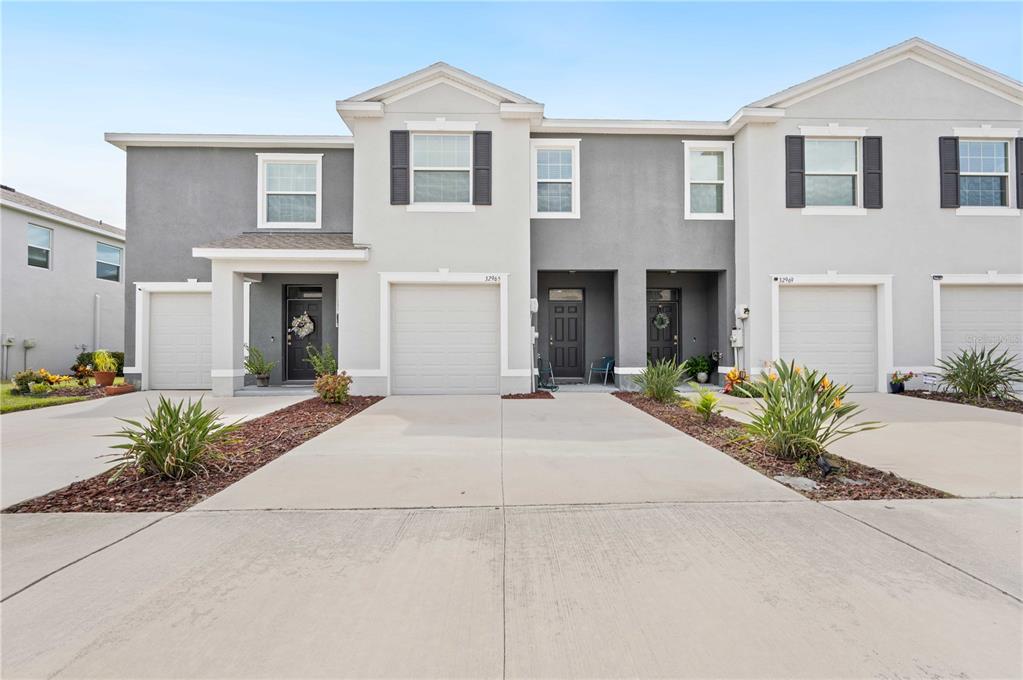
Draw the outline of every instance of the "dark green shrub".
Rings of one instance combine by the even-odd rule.
[[[938,360],[937,364],[942,373],[939,385],[941,390],[961,395],[965,400],[973,402],[982,402],[989,399],[1015,399],[1014,384],[1023,382],[1023,371],[1017,368],[1018,356],[1008,354],[1007,350],[997,355],[998,345],[990,349],[965,349],[950,357]]]
[[[269,376],[272,371],[277,364],[277,361],[267,361],[262,351],[255,347],[248,346],[248,355],[244,362],[244,367],[247,374],[255,376]]]

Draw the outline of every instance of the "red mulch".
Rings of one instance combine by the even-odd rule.
[[[760,473],[772,478],[776,475],[809,477],[819,484],[818,490],[810,491],[796,491],[813,500],[849,500],[927,498],[948,498],[952,495],[829,453],[826,458],[833,465],[840,468],[840,472],[831,474],[825,479],[815,465],[812,471],[804,473],[797,470],[794,462],[786,461],[768,453],[755,443],[747,441],[736,441],[736,437],[744,432],[742,423],[720,415],[713,416],[709,423],[704,423],[700,416],[679,406],[662,404],[639,393],[618,391],[615,396],[669,425],[719,450]],[[838,481],[838,477],[844,477],[867,483],[863,485],[853,485]]]
[[[92,399],[101,398],[107,396],[102,387],[90,386],[70,386],[54,389],[36,398],[45,399],[51,397],[84,397],[88,399]]]
[[[550,391],[544,390],[539,390],[529,393],[519,393],[502,395],[502,399],[518,400],[523,399],[553,399],[554,395]]]
[[[137,473],[127,473],[114,482],[108,482],[111,473],[105,473],[74,483],[67,487],[7,508],[4,513],[77,512],[134,512],[181,511],[220,491],[306,441],[337,425],[379,401],[383,397],[352,397],[346,405],[329,404],[316,397],[242,423],[230,441],[217,447],[223,456],[207,474],[180,481],[141,476]]]
[[[924,399],[947,402],[1018,413],[1023,414],[1023,400],[1015,399],[989,399],[979,402],[971,402],[954,393],[919,390],[908,390],[902,393],[907,396]]]

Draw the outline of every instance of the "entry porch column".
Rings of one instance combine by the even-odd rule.
[[[214,396],[233,396],[235,391],[244,385],[244,325],[243,320],[244,298],[244,278],[242,273],[234,271],[231,262],[213,260],[212,266],[212,296],[211,301],[212,323],[211,331],[212,341],[212,392]]]

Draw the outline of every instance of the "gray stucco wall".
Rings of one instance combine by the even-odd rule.
[[[24,362],[22,343],[25,338],[34,338],[37,344],[27,355],[28,368],[44,368],[52,372],[67,373],[77,354],[76,345],[87,345],[90,350],[101,348],[117,351],[122,350],[124,315],[124,282],[107,281],[96,278],[96,243],[100,242],[123,248],[124,244],[118,241],[4,207],[0,211],[2,226],[2,314],[0,333],[14,337],[16,342],[9,352],[9,374],[22,370]],[[53,238],[50,270],[27,265],[27,227],[29,223],[53,229]],[[100,317],[100,338],[94,338],[94,325],[97,297]]]
[[[534,291],[537,271],[578,270],[615,270],[617,317],[616,363],[620,367],[640,367],[646,365],[646,292],[648,271],[697,270],[723,272],[725,303],[718,310],[717,336],[708,341],[712,349],[727,350],[728,311],[734,298],[734,222],[722,220],[684,220],[684,137],[649,135],[535,135],[539,137],[580,137],[580,219],[532,219],[531,224],[531,245]]]
[[[249,345],[260,349],[268,360],[278,362],[271,374],[271,384],[280,384],[282,380],[286,342],[285,334],[284,289],[286,285],[321,286],[323,290],[322,308],[323,312],[320,328],[324,345],[329,344],[336,351],[338,344],[338,332],[335,313],[336,287],[337,277],[328,275],[276,274],[265,274],[260,282],[250,283],[249,314]]]
[[[128,241],[134,256],[128,260],[126,273],[129,284],[125,292],[124,313],[126,365],[134,365],[134,322],[135,290],[131,283],[139,281],[183,281],[190,278],[208,282],[212,276],[209,260],[192,258],[192,247],[241,233],[255,231],[257,222],[257,153],[275,153],[282,149],[175,148],[130,147],[127,152],[126,214]],[[322,182],[323,188],[322,231],[351,233],[352,229],[353,181],[353,149],[287,149],[288,153],[323,153]]]

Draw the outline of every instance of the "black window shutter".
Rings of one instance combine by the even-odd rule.
[[[1016,137],[1015,142],[1016,181],[1016,203],[1018,208],[1023,208],[1023,137]]]
[[[864,207],[870,209],[880,209],[883,205],[882,149],[882,138],[877,136],[866,136],[862,138],[863,170],[863,197]]]
[[[939,137],[940,192],[940,208],[956,208],[960,207],[959,184],[959,141],[957,137]]]
[[[785,191],[787,208],[800,208],[805,207],[805,145],[803,136],[790,135],[785,137],[786,187]]]
[[[392,130],[390,134],[390,204],[395,205],[408,205],[410,201],[410,135],[408,131]]]
[[[473,138],[473,205],[491,205],[492,201],[492,133],[488,131],[476,131]]]

